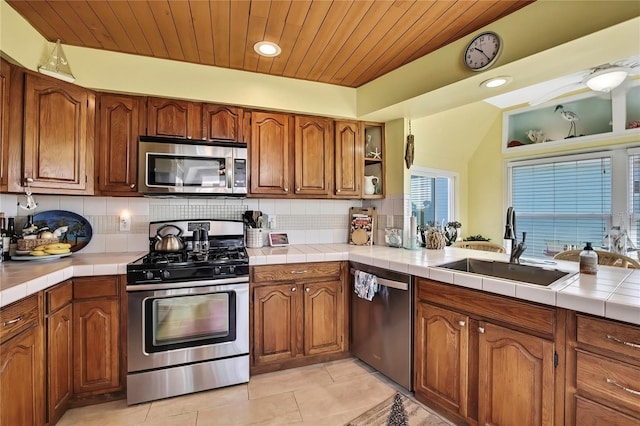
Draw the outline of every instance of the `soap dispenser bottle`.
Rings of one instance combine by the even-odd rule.
[[[586,245],[583,250],[580,254],[579,259],[579,267],[580,273],[590,274],[594,275],[597,273],[598,257],[597,253],[592,248],[591,242],[586,242]]]

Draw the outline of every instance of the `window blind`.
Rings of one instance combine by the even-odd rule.
[[[420,225],[439,225],[444,221],[449,221],[450,191],[450,187],[449,178],[443,177],[433,177],[418,175],[412,175],[410,182],[410,193],[412,208],[412,214],[416,216]]]
[[[521,165],[512,165],[511,172],[512,205],[516,212],[516,223],[519,240],[523,231],[527,233],[527,255],[552,257],[558,252],[571,248],[581,249],[587,241],[592,242],[595,249],[600,247],[609,227],[612,209],[611,202],[611,157],[564,161],[556,158],[544,163]]]

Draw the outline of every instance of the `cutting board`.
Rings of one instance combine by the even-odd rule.
[[[351,207],[349,213],[349,244],[358,245],[373,245],[377,222],[377,212],[375,207],[366,208],[356,207]]]

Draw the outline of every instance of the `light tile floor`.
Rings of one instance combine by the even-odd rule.
[[[89,426],[170,426],[241,425],[294,425],[341,426],[393,395],[396,391],[407,392],[359,360],[351,358],[327,363],[253,376],[249,383],[229,387],[130,406],[123,400],[68,410],[57,425],[61,426],[78,425]]]

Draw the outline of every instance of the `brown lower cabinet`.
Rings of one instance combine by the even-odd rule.
[[[253,267],[251,272],[252,300],[252,343],[251,372],[254,374],[294,367],[346,357],[348,353],[347,295],[345,289],[346,278],[345,274],[346,266],[344,262],[320,262],[313,263],[260,266]]]
[[[47,424],[54,424],[64,413],[68,407],[69,402],[73,394],[73,309],[72,300],[73,294],[72,281],[68,280],[45,291],[46,367],[47,401],[46,406]]]
[[[120,281],[118,276],[104,276],[100,277],[73,278],[73,328],[74,394],[76,398],[89,397],[93,395],[116,392],[123,390],[124,376],[121,371],[123,363],[121,359],[122,355],[120,333],[120,297],[122,293]]]
[[[559,360],[563,359],[563,332],[565,311],[478,291],[417,278],[415,338],[415,394],[417,399],[459,423],[490,425],[562,425],[564,418],[563,408],[564,366]]]
[[[4,307],[0,311],[0,425],[34,425],[38,426],[44,424],[44,389],[45,381],[44,377],[42,315],[42,294],[38,293]]]
[[[568,320],[567,383],[567,425],[575,426],[608,424],[619,426],[636,425],[640,424],[640,326],[580,314],[572,313]]]

